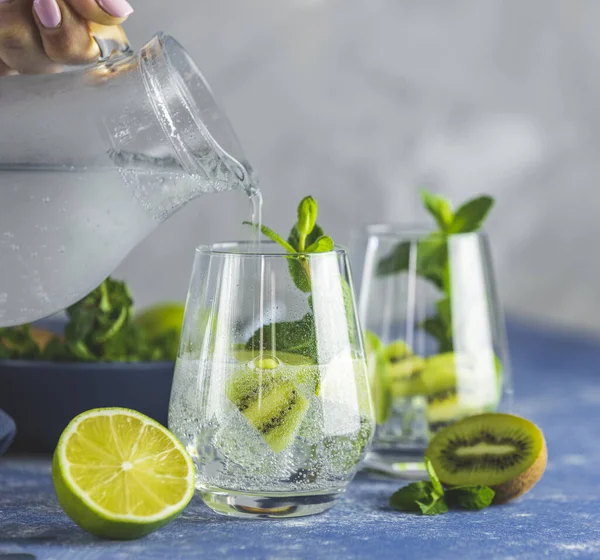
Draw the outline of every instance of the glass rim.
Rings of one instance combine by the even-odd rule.
[[[310,258],[319,258],[333,255],[347,257],[347,249],[339,245],[334,245],[334,249],[331,251],[316,253],[306,252],[288,253],[278,244],[271,240],[260,241],[261,250],[258,251],[252,248],[256,246],[256,242],[249,240],[243,240],[241,241],[235,241],[219,242],[197,246],[195,250],[196,255],[227,256],[245,257],[284,258],[289,258],[292,256],[304,256]],[[278,252],[262,250],[266,246],[280,248]],[[241,250],[242,247],[247,247],[249,250]]]
[[[420,223],[413,224],[405,223],[382,222],[380,223],[373,223],[363,226],[362,231],[367,233],[368,237],[392,237],[396,238],[401,237],[405,238],[420,239],[438,231],[427,225]],[[449,233],[447,237],[453,237],[457,238],[470,236],[474,236],[482,238],[488,238],[487,233],[482,230],[470,232]]]

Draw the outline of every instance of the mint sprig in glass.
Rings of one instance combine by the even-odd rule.
[[[267,241],[222,243],[198,248],[188,296],[179,355],[176,367],[169,414],[169,427],[189,449],[197,468],[197,488],[204,502],[217,513],[241,517],[288,517],[318,513],[334,505],[358,469],[374,431],[374,418],[365,358],[352,293],[349,262],[345,250],[336,246],[317,224],[317,204],[310,196],[301,201],[295,220],[287,239],[266,226],[260,228]]]
[[[364,262],[360,284],[359,313],[364,333],[377,426],[372,452],[368,457],[368,464],[401,474],[423,472],[423,454],[430,437],[442,427],[463,417],[483,412],[509,409],[512,393],[503,314],[498,301],[489,240],[481,230],[494,204],[492,197],[481,195],[455,208],[447,198],[422,190],[421,200],[431,219],[429,224],[413,228],[391,224],[370,225],[355,236],[353,260]]]

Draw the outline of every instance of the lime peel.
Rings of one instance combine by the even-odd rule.
[[[71,421],[61,436],[54,455],[52,467],[52,476],[58,500],[69,517],[87,531],[101,537],[117,539],[131,539],[140,537],[154,531],[177,517],[190,501],[194,493],[195,471],[192,460],[183,446],[173,434],[157,422],[136,411],[122,408],[104,408],[90,410],[79,415]],[[138,470],[147,478],[181,480],[181,497],[176,503],[169,505],[165,502],[163,508],[151,515],[143,515],[116,513],[97,503],[90,496],[97,486],[87,489],[81,487],[74,479],[70,471],[72,467],[83,468],[88,467],[90,471],[101,469],[105,471],[115,467],[115,475],[101,482],[106,490],[110,492],[112,481],[118,478],[122,471],[128,471],[135,476],[136,466],[143,459],[153,465],[162,456],[174,451],[177,453],[178,467],[185,466],[185,476],[154,472],[146,466]],[[92,465],[82,457],[82,461],[76,463],[68,460],[69,441],[76,433],[83,439],[88,439],[79,432],[84,422],[93,420],[95,418],[108,418],[111,426],[111,433],[107,435],[107,446],[105,450],[94,441],[94,447],[107,458],[108,465]],[[135,441],[127,451],[128,457],[124,458],[120,452],[117,433],[114,428],[113,418],[120,417],[138,420],[142,424]],[[155,453],[155,445],[144,454],[144,438],[151,437],[153,431],[155,435],[165,436],[165,448]],[[161,499],[160,488],[148,488],[141,480],[136,480],[137,485],[142,488],[160,506]],[[110,465],[110,459],[120,460],[120,465]],[[122,487],[113,486],[114,494],[121,491]],[[126,495],[132,490],[124,484]],[[134,453],[139,453],[140,457],[136,461]],[[116,447],[111,447],[113,440]]]

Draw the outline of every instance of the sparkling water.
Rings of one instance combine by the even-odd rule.
[[[135,189],[124,184],[116,169],[93,172],[34,170],[0,170],[0,326],[22,323],[41,318],[72,303],[96,287],[120,262],[131,248],[144,238],[159,222],[136,197]]]
[[[113,271],[129,252],[161,222],[199,194],[243,188],[252,197],[255,220],[260,221],[260,194],[245,168],[232,159],[226,160],[208,149],[206,154],[197,154],[209,176],[191,176],[183,171],[177,162],[127,153],[112,153],[106,165],[92,168],[5,166],[0,168],[0,327],[30,322],[49,315],[74,303],[95,288]]]
[[[360,391],[360,384],[353,383],[352,372],[357,380],[365,378],[363,361],[355,360],[343,360],[339,363],[317,366],[279,366],[277,374],[286,379],[319,379],[320,390],[316,391],[310,384],[300,389],[308,402],[306,412],[291,429],[294,433],[291,442],[282,450],[275,452],[260,432],[227,396],[227,387],[233,377],[248,368],[247,364],[180,359],[176,366],[169,416],[169,427],[181,439],[197,466],[197,486],[199,490],[218,491],[222,490],[247,493],[268,494],[316,493],[341,490],[354,475],[371,436],[372,426],[369,416],[370,407],[368,392]]]

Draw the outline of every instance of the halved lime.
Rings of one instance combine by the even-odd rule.
[[[84,529],[97,536],[113,539],[134,539],[154,531],[177,517],[190,501],[194,492],[195,469],[190,457],[175,436],[160,424],[136,411],[120,408],[102,408],[84,412],[71,421],[61,436],[53,458],[52,477],[59,503],[72,520]]]
[[[135,323],[146,330],[150,336],[154,337],[162,335],[170,330],[174,330],[180,335],[184,316],[185,308],[184,304],[179,302],[166,302],[147,308],[136,314],[135,319]]]

